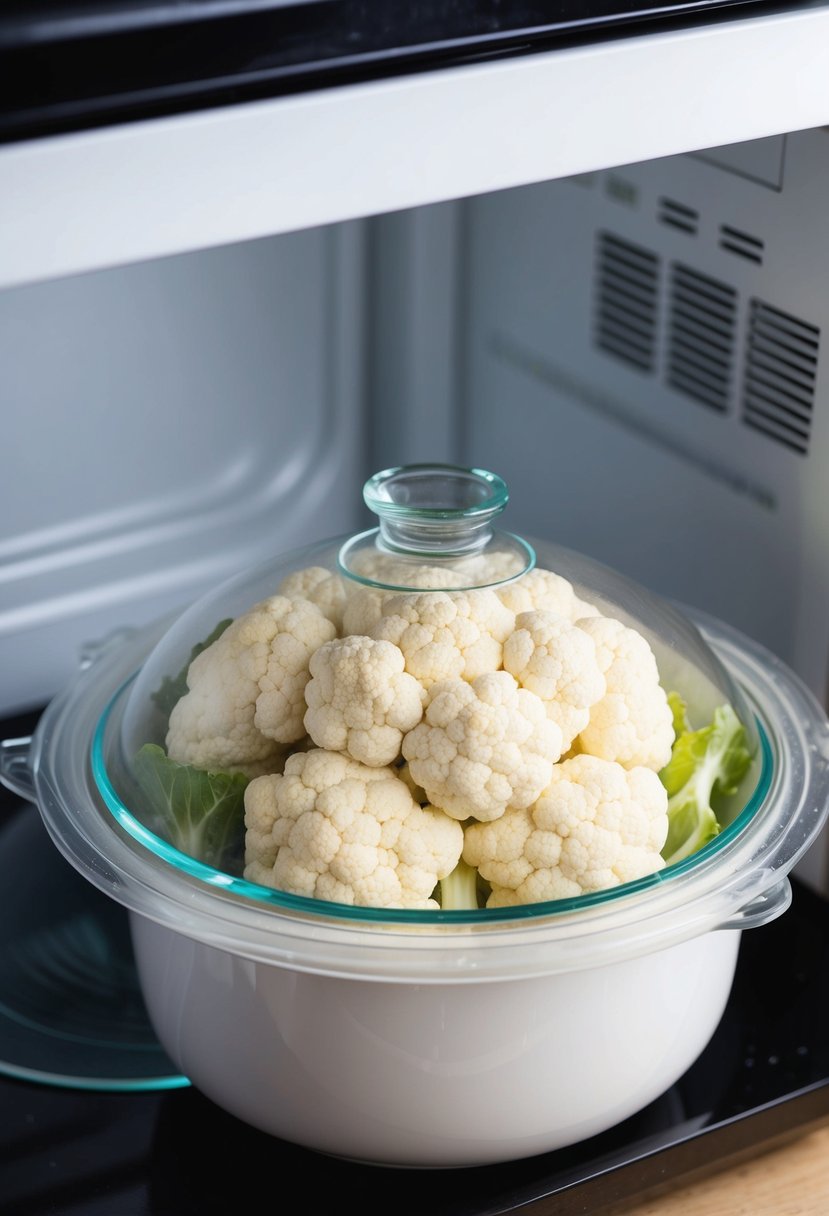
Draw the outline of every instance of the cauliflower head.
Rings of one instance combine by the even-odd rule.
[[[463,846],[462,825],[433,807],[417,805],[404,782],[389,768],[370,768],[341,754],[316,749],[289,757],[283,774],[262,776],[249,783],[245,792],[245,878],[260,884],[301,895],[353,905],[393,908],[438,908],[432,894],[438,882],[456,868]]]
[[[339,575],[319,566],[311,566],[293,572],[284,578],[278,588],[278,594],[291,598],[307,599],[316,604],[320,610],[334,625],[339,633],[342,628],[342,620],[346,597],[346,589],[342,579]]]
[[[569,581],[557,573],[536,567],[516,580],[498,588],[496,593],[504,604],[516,614],[537,610],[552,611],[572,621],[585,617],[599,615],[598,609],[580,598]]]
[[[499,586],[457,590],[458,578],[510,577],[513,553],[468,557],[448,570],[380,554],[364,558],[386,586],[358,586],[323,567],[310,565],[283,578],[276,593],[220,627],[193,650],[185,667],[163,685],[169,719],[166,743],[169,760],[209,772],[246,774],[244,877],[270,887],[323,900],[379,908],[475,907],[480,896],[479,878],[489,885],[488,907],[535,903],[611,887],[659,870],[668,833],[668,796],[659,774],[669,762],[675,735],[674,717],[647,636],[582,600],[571,582],[550,570],[537,569]]]
[[[460,679],[439,682],[431,688],[423,721],[404,737],[402,750],[413,783],[423,788],[430,802],[460,821],[472,817],[485,821],[497,819],[510,807],[528,807],[549,784],[554,766],[562,752],[560,728],[548,718],[543,702],[532,692],[520,688],[510,673],[499,671],[482,674],[470,682]]]
[[[594,642],[598,663],[606,682],[606,694],[591,708],[589,722],[577,737],[580,751],[605,759],[617,761],[625,767],[644,766],[658,772],[669,762],[675,735],[672,713],[667,696],[661,685],[655,656],[646,638],[636,630],[613,618],[597,616],[580,620],[577,624]]]
[[[437,591],[397,595],[382,603],[380,618],[369,632],[372,637],[394,643],[404,654],[406,671],[417,679],[426,690],[438,681],[454,678],[473,679],[482,674],[499,670],[502,666],[504,641],[514,627],[514,615],[500,601],[493,591],[484,589],[461,592]]]
[[[309,677],[309,659],[316,649],[337,634],[334,626],[311,601],[275,596],[259,603],[231,623],[219,638],[194,658],[187,671],[187,693],[172,707],[165,744],[170,759],[202,769],[227,770],[276,762],[284,755],[284,745],[304,738],[305,685]]]
[[[405,672],[403,652],[391,643],[361,636],[351,636],[325,643],[312,656],[310,662],[311,678],[305,688],[306,712],[304,718],[305,728],[318,747],[346,754],[368,766],[379,767],[393,763],[400,754],[403,735],[421,721],[426,693],[416,679]]]
[[[656,872],[665,865],[660,853],[668,833],[667,793],[656,773],[642,766],[626,769],[617,763],[584,754],[556,765],[549,785],[534,804],[525,808],[511,808],[496,822],[472,824],[465,829],[463,859],[492,884],[487,906],[508,906],[570,897],[616,886]]]
[[[549,611],[531,611],[517,615],[515,630],[504,643],[504,668],[516,679],[520,686],[533,692],[544,702],[548,715],[560,728],[562,735],[562,747],[565,752],[589,722],[591,708],[606,692],[606,681],[597,661],[595,645],[590,635],[564,617]]]

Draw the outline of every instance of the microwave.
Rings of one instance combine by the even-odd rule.
[[[55,2],[11,7],[0,21],[0,360],[6,460],[0,540],[0,716],[26,724],[69,681],[90,643],[174,612],[229,575],[282,550],[368,525],[358,487],[375,469],[431,460],[494,469],[510,486],[509,527],[583,551],[679,604],[717,615],[780,656],[829,707],[829,491],[823,471],[829,455],[829,253],[824,204],[829,192],[829,5],[744,3],[462,4],[389,12],[380,4],[206,0],[190,5]],[[803,1103],[799,1077],[741,1105],[756,1117],[745,1142],[766,1143],[759,1108],[789,1097],[804,1126],[820,1113],[821,1061]],[[829,888],[829,841],[823,834],[795,870],[811,917],[820,918]],[[561,1174],[561,1193],[633,1158],[608,1145]],[[63,1089],[21,1077],[33,1103],[61,1102]],[[663,1109],[660,1127],[686,1129],[659,1148],[675,1152],[688,1126]]]

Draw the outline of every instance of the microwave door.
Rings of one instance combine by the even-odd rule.
[[[20,130],[0,145],[0,286],[24,283],[485,194],[522,185],[817,126],[827,120],[829,6],[806,4],[768,13],[764,6],[727,8],[691,29],[669,24],[613,38],[512,49],[511,53],[352,82],[329,79],[325,86],[216,104],[42,134]],[[13,115],[13,99],[6,98],[0,110]]]
[[[603,43],[634,33],[644,35],[680,23],[683,28],[756,12],[758,0],[556,0],[520,0],[505,6],[493,0],[463,0],[455,4],[388,5],[379,0],[196,0],[184,5],[165,0],[10,0],[0,17],[0,74],[3,104],[0,108],[0,139],[24,139],[251,101],[302,94],[374,80],[392,80],[565,47]]]

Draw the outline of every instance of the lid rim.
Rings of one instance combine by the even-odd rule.
[[[364,483],[363,492],[364,503],[375,513],[386,518],[427,521],[468,520],[483,520],[503,511],[509,500],[509,492],[505,481],[497,474],[476,467],[437,463],[421,463],[395,466],[377,472]],[[435,474],[475,480],[488,489],[487,498],[464,507],[430,507],[399,502],[377,493],[378,488],[411,475],[416,479],[429,474]]]

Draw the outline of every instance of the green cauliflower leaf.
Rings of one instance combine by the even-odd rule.
[[[682,734],[691,729],[687,714],[687,704],[677,691],[672,691],[667,694],[667,698],[673,717],[673,725],[675,736],[678,739]]]
[[[241,773],[208,772],[175,762],[157,744],[144,744],[136,754],[133,765],[133,774],[152,817],[146,825],[182,852],[213,867],[226,870],[239,868],[244,844],[244,793],[249,779]]]
[[[661,854],[668,865],[681,861],[714,839],[721,829],[712,802],[719,796],[727,796],[735,793],[750,764],[751,757],[745,728],[730,705],[726,703],[717,708],[709,725],[693,731],[688,723],[686,706],[677,693],[669,696],[677,733],[670,760],[659,774],[668,794],[669,832]]]

